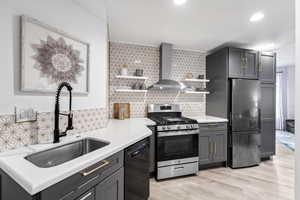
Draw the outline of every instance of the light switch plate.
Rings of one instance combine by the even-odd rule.
[[[28,122],[32,122],[37,121],[37,112],[32,108],[23,108],[15,107],[15,119],[16,123]]]

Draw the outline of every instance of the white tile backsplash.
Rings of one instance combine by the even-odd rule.
[[[115,92],[115,89],[122,87],[130,87],[137,82],[143,83],[143,80],[130,80],[118,79],[114,76],[119,75],[121,67],[125,64],[128,65],[128,70],[131,76],[136,69],[144,69],[144,76],[149,77],[145,82],[147,87],[158,81],[159,77],[159,48],[153,47],[129,44],[111,42],[110,45],[110,116],[112,116],[113,103],[126,102],[130,103],[131,107],[131,117],[145,117],[147,112],[147,105],[154,103],[174,103],[181,104],[183,109],[184,114],[201,116],[205,114],[205,96],[198,94],[190,94],[176,93],[168,91],[148,91],[148,93],[121,93]],[[172,76],[173,80],[181,81],[184,79],[187,73],[192,73],[195,78],[202,73],[205,77],[206,67],[205,60],[206,54],[201,52],[173,49],[173,64],[174,70]],[[193,86],[198,87],[204,83],[194,83]]]
[[[15,119],[14,115],[0,115],[0,152],[14,149],[20,147],[33,144],[40,143],[51,142],[53,137],[54,121],[54,114],[49,112],[43,113],[38,113],[38,117],[36,122],[15,123]],[[75,134],[80,132],[84,132],[99,129],[107,126],[108,118],[108,112],[106,108],[99,109],[76,110],[73,112],[74,116],[73,127],[74,125],[74,130],[68,132],[68,134]],[[60,126],[62,129],[66,127],[67,123],[67,118],[62,116],[60,118]]]

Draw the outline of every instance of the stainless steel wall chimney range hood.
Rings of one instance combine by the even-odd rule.
[[[153,90],[173,90],[177,91],[185,89],[185,85],[184,84],[174,80],[171,79],[173,67],[172,64],[172,49],[173,45],[168,43],[162,43],[160,47],[160,64],[159,81],[153,85],[148,88],[148,89]]]

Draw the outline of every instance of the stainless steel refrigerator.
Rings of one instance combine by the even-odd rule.
[[[232,168],[237,168],[253,166],[260,164],[260,82],[257,80],[235,79],[231,79],[229,84],[230,90],[229,101],[230,121],[229,144],[229,152],[228,150],[229,163]]]

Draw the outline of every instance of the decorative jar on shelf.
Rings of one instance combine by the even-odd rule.
[[[123,76],[127,76],[128,74],[128,66],[125,64],[124,64],[121,69],[120,74]]]

